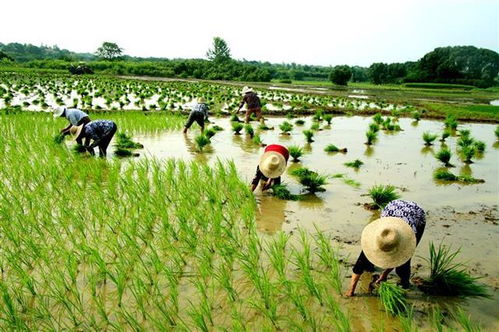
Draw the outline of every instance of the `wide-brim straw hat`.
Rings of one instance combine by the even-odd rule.
[[[66,109],[65,107],[60,106],[53,109],[53,117],[55,118],[59,117],[63,114]]]
[[[259,168],[265,177],[270,178],[276,178],[282,175],[286,168],[286,161],[284,157],[281,153],[274,151],[270,151],[264,153],[260,159]]]
[[[247,86],[245,86],[244,88],[243,86],[242,93],[243,95],[250,92],[253,92],[253,89]]]
[[[203,97],[199,97],[197,100],[197,102],[201,104],[202,103],[206,103],[206,101]]]
[[[361,246],[364,253],[370,262],[381,268],[395,268],[407,262],[414,254],[416,246],[416,237],[411,227],[403,219],[395,217],[382,217],[372,222],[365,227],[361,236]]]
[[[84,124],[77,126],[72,126],[69,131],[71,135],[72,135],[74,140],[75,140],[79,137],[84,126]]]

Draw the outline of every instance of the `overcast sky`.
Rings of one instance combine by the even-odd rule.
[[[138,1],[94,0],[78,1],[64,0],[2,0],[0,7],[0,43],[15,42],[52,45],[78,52],[94,52],[103,41],[115,42],[125,49],[125,53],[133,56],[179,58],[204,58],[214,36],[219,36],[226,40],[234,58],[275,62],[293,62],[303,64],[330,65],[346,64],[367,66],[374,62],[400,62],[417,60],[436,47],[454,45],[472,45],[499,51],[499,0],[372,0],[368,1],[322,0],[302,0],[298,1],[264,0],[245,1],[231,0],[182,0],[174,1],[142,0]]]

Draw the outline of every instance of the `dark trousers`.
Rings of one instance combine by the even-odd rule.
[[[195,111],[191,111],[188,118],[186,125],[185,123],[185,128],[190,128],[190,127],[194,122],[194,121],[198,123],[199,126],[203,129],[204,129],[204,123],[205,117],[204,113]]]
[[[105,157],[107,152],[107,148],[109,145],[111,140],[115,134],[117,130],[117,127],[115,123],[114,125],[110,132],[104,137],[102,139],[99,143],[98,145],[99,149],[99,154],[101,157]]]

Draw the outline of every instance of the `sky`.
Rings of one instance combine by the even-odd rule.
[[[321,0],[255,0],[251,1],[227,0],[181,0],[177,1],[142,0],[138,1],[94,0],[79,1],[67,0],[2,0],[0,7],[0,43],[16,42],[59,46],[72,51],[93,53],[105,41],[115,42],[124,49],[124,53],[132,56],[178,58],[205,58],[215,36],[221,37],[228,43],[233,58],[250,60],[332,66],[341,64],[367,66],[375,62],[396,62],[415,61],[434,48],[443,46],[470,45],[499,52],[499,0],[374,0],[369,1]]]

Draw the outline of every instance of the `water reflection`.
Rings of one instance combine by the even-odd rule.
[[[367,145],[365,151],[364,150],[364,155],[368,157],[372,156],[374,153],[374,149],[371,145]]]
[[[283,224],[285,220],[285,210],[287,201],[278,199],[274,199],[273,197],[264,195],[260,197],[260,201],[257,208],[256,215],[256,221],[257,229],[261,232],[271,235],[281,230]]]
[[[470,166],[471,165],[463,165],[460,169],[460,175],[463,176],[472,176],[472,170]]]
[[[202,163],[206,163],[208,162],[210,158],[210,153],[211,155],[214,151],[213,147],[210,145],[205,146],[203,150],[203,152],[199,152],[198,148],[194,142],[188,135],[184,135],[184,141],[188,151],[193,156],[194,160],[195,160]]]
[[[421,153],[423,154],[427,154],[430,153],[434,154],[433,146],[425,146],[421,149]]]

